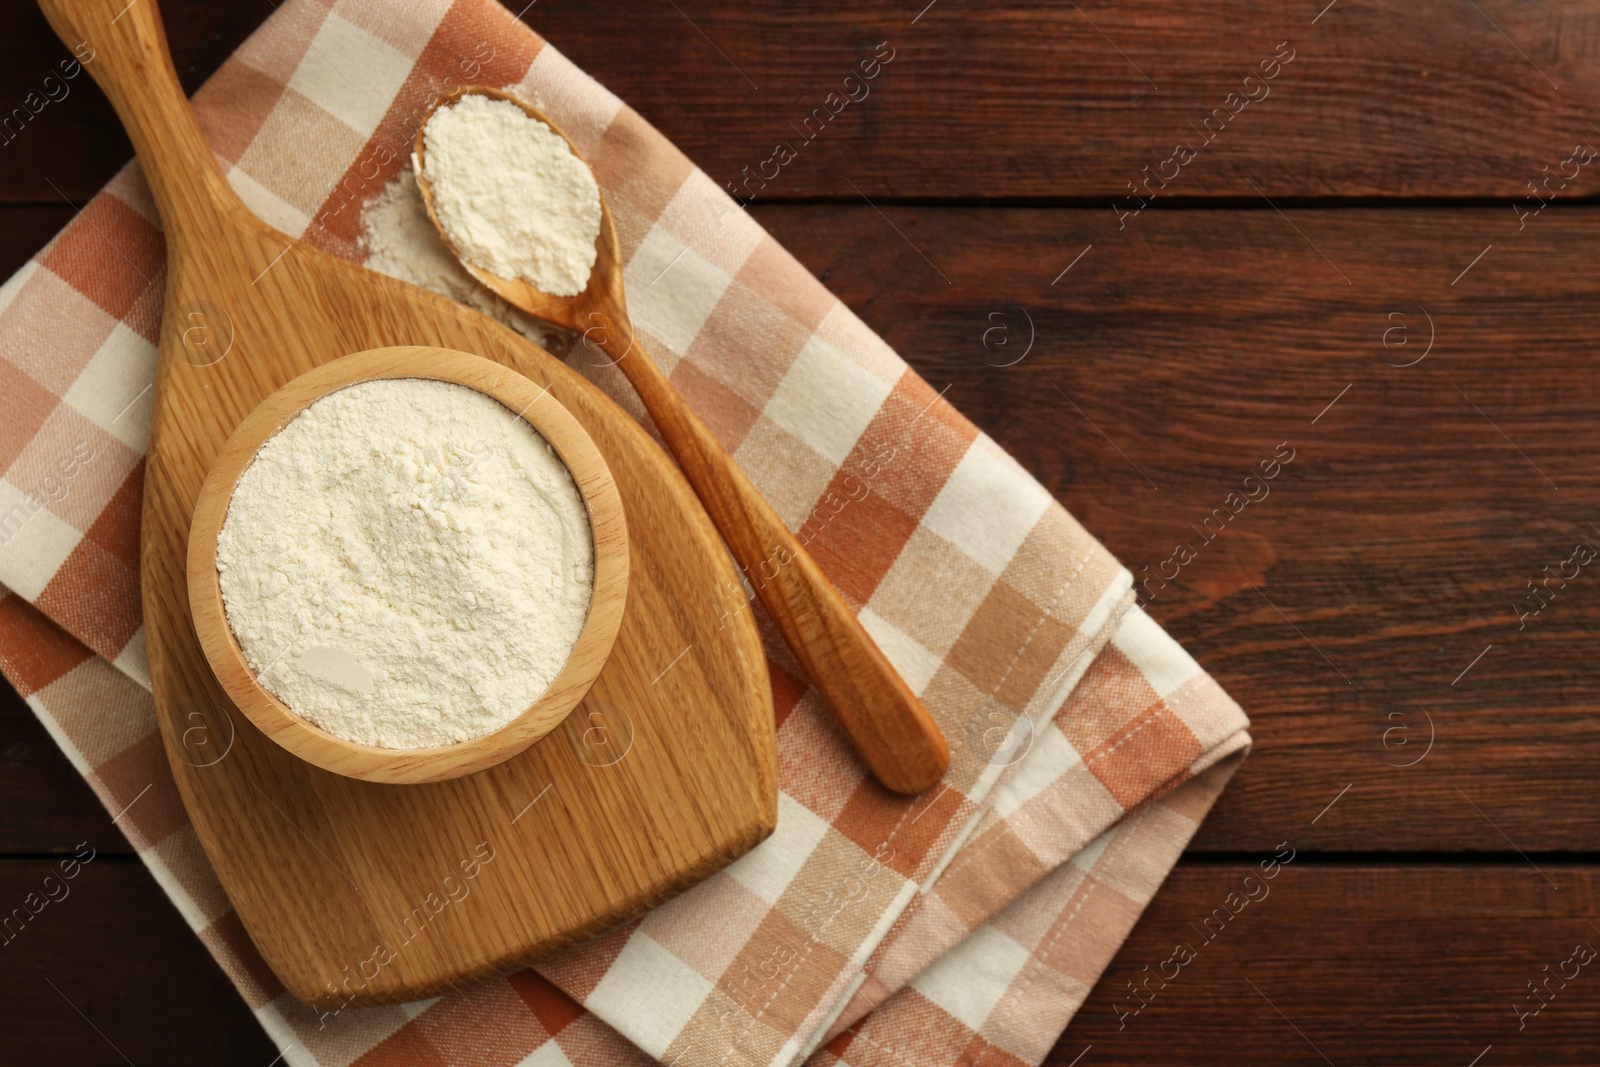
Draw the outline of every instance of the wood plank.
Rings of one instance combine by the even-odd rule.
[[[4,1033],[4,1059],[10,1063],[139,1064],[231,1064],[266,1067],[278,1053],[232,984],[222,980],[216,964],[142,865],[101,852],[69,881],[62,881],[57,860],[0,860],[0,908],[25,907],[29,893],[56,895],[3,946],[5,965],[0,968],[0,1026]],[[121,845],[115,829],[103,829],[91,839],[92,847]]]
[[[1304,839],[1315,849],[1506,849],[1553,850],[1594,848],[1600,742],[1592,726],[1600,692],[1591,664],[1600,600],[1588,568],[1522,629],[1512,607],[1582,539],[1600,548],[1600,487],[1590,458],[1600,446],[1591,340],[1600,325],[1600,278],[1592,268],[1600,211],[1555,207],[1520,232],[1510,209],[1145,212],[1120,235],[1099,211],[770,206],[758,218],[957,405],[1033,471],[1135,574],[1177,573],[1176,581],[1146,585],[1151,611],[1252,715],[1258,746],[1200,833],[1197,848],[1270,848],[1287,825],[1303,826],[1349,784],[1352,790]],[[1271,495],[1212,525],[1209,544],[1196,528],[1235,491]],[[1250,489],[1243,480],[1286,441],[1295,454],[1272,482]],[[1168,563],[1180,542],[1195,547],[1192,563]],[[1437,328],[1433,352],[1412,367],[1428,342],[1427,312]],[[1437,744],[1409,769],[1425,750],[1430,715]]]
[[[1600,951],[1600,932],[1589,918],[1600,904],[1600,870],[1591,867],[1551,869],[1558,891],[1526,867],[1283,867],[1274,881],[1244,883],[1254,866],[1180,867],[1161,892],[1046,1061],[1054,1067],[1066,1067],[1090,1045],[1082,1067],[1179,1063],[1188,1065],[1258,1063],[1325,1065],[1472,1064],[1492,1044],[1483,1066],[1509,1063],[1592,1064],[1600,1022],[1600,974],[1592,962],[1562,987],[1552,979],[1550,1003],[1520,1026],[1512,1005],[1531,1011],[1536,1005],[1526,986],[1559,969],[1580,942]],[[1256,895],[1256,900],[1196,931],[1230,893]],[[1188,946],[1194,958],[1180,967],[1172,961],[1178,946]],[[1149,1003],[1142,1009],[1130,981]]]
[[[73,208],[64,202],[53,205],[0,205],[0,282],[9,277],[61,230],[73,218]]]
[[[68,853],[79,842],[91,839],[102,852],[131,854],[131,848],[85,780],[76,771],[44,727],[11,686],[0,679],[0,811],[7,813],[0,821],[0,853]]]
[[[1324,1063],[1248,982],[1252,982],[1336,1064],[1467,1064],[1490,1043],[1496,1048],[1484,1062],[1590,1063],[1600,1011],[1600,985],[1589,967],[1519,1032],[1511,1004],[1527,1004],[1527,983],[1558,967],[1578,941],[1600,948],[1600,936],[1584,920],[1600,906],[1600,867],[1552,867],[1557,892],[1524,866],[1452,867],[1316,866],[1303,856],[1282,870],[1266,897],[1248,905],[1208,942],[1190,930],[1241,887],[1249,865],[1183,865],[1169,880],[1047,1061],[1064,1067],[1092,1044],[1081,1064]],[[73,1009],[80,1009],[133,1063],[186,1062],[268,1064],[276,1054],[236,993],[217,980],[215,965],[139,864],[100,859],[83,868],[66,899],[50,904],[7,948],[9,965],[0,971],[0,1007],[11,1055],[19,1062],[124,1062]],[[1119,1031],[1116,1006],[1128,1011],[1134,999],[1126,984],[1158,971],[1179,943],[1189,943],[1196,956],[1165,989],[1152,980],[1154,1000]],[[11,906],[36,889],[55,865],[30,860],[0,862],[0,900]]]
[[[1165,195],[1258,197],[1251,181],[1269,196],[1519,196],[1544,162],[1554,167],[1578,141],[1595,137],[1586,104],[1595,86],[1600,6],[1589,0],[1534,5],[1491,0],[1474,5],[1435,0],[1399,5],[1371,0],[1251,0],[1227,5],[1124,2],[974,4],[836,0],[783,10],[700,0],[686,4],[614,6],[615,32],[601,34],[584,4],[539,5],[527,17],[559,48],[656,124],[721,183],[760,167],[787,140],[798,155],[760,195],[790,197],[1121,197],[1185,141],[1198,151]],[[860,103],[832,102],[839,115],[821,131],[796,129],[885,40],[895,58],[867,88],[851,86]],[[1244,84],[1284,43],[1294,57],[1265,84]],[[1199,127],[1216,108],[1227,108],[1209,142]]]
[[[0,202],[62,203],[63,196],[80,202],[92,195],[134,155],[106,98],[85,73],[70,66],[74,53],[55,38],[33,0],[15,0],[5,6],[5,33],[0,36]],[[271,0],[250,0],[228,4],[168,3],[161,6],[175,14],[168,27],[178,73],[187,92],[192,93],[278,6]]]
[[[1186,141],[1199,152],[1162,195],[1258,197],[1250,182],[1270,196],[1523,196],[1546,163],[1554,170],[1577,143],[1596,137],[1586,105],[1600,81],[1600,2],[1583,0],[1537,5],[1491,0],[1475,5],[1429,0],[1408,5],[1342,0],[1328,10],[1313,0],[1250,0],[1227,7],[1099,0],[1076,5],[935,3],[916,16],[920,4],[834,0],[783,10],[704,0],[675,5],[632,0],[608,6],[547,2],[526,11],[528,23],[658,126],[718,181],[778,172],[757,197],[1089,198],[1108,205]],[[132,154],[98,92],[79,78],[62,101],[45,105],[0,157],[0,199],[42,201],[89,196]],[[178,5],[168,33],[190,91],[274,8],[269,0],[233,5]],[[22,107],[65,52],[30,5],[20,4],[0,45],[0,109]],[[1230,97],[1286,40],[1295,55],[1248,103]],[[893,57],[866,86],[850,83],[859,103],[841,103],[846,79],[886,41]],[[1197,129],[1217,107],[1228,112],[1208,143]],[[1591,166],[1565,193],[1592,196],[1597,190]],[[789,141],[797,157],[780,168],[769,162],[779,141]],[[828,120],[805,120],[823,106]]]

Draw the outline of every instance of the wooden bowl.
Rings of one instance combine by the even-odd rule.
[[[339,358],[296,377],[265,398],[241,423],[219,453],[199,492],[187,547],[188,594],[199,643],[213,672],[228,695],[264,734],[296,756],[328,771],[372,782],[412,784],[438,781],[474,773],[512,758],[554,729],[585,695],[609,657],[621,623],[627,595],[629,556],[626,523],[618,490],[598,449],[575,418],[539,385],[501,364],[467,353],[439,348],[409,346],[368,350]],[[384,748],[345,740],[302,718],[260,684],[246,662],[226,617],[216,562],[217,542],[236,484],[260,447],[310,404],[340,389],[369,380],[419,378],[459,384],[490,396],[520,416],[547,441],[571,473],[587,509],[594,547],[594,584],[588,614],[565,667],[538,700],[508,724],[488,734],[446,746],[415,749]]]

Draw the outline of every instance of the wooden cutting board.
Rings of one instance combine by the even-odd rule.
[[[325,1008],[413,999],[498,972],[610,927],[702,879],[766,838],[776,822],[776,776],[771,695],[763,652],[749,612],[723,623],[714,591],[737,579],[725,549],[678,469],[614,403],[560,362],[496,323],[451,301],[336,259],[267,227],[239,202],[212,161],[173,72],[154,0],[42,0],[46,16],[68,46],[90,40],[97,56],[89,67],[126,125],[155,196],[168,241],[168,275],[144,497],[141,577],[151,676],[164,745],[196,832],[249,935],[291,994]],[[629,596],[615,651],[587,697],[558,729],[520,756],[479,774],[429,785],[376,785],[318,770],[267,740],[229,703],[207,666],[192,629],[185,583],[186,542],[197,492],[219,446],[259,400],[292,377],[350,351],[404,344],[460,349],[502,362],[544,385],[581,422],[607,459],[624,502],[632,548]]]

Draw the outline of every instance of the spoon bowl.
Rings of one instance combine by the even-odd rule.
[[[431,184],[425,176],[426,156],[425,129],[434,112],[452,106],[466,95],[482,96],[514,105],[564,139],[575,158],[584,159],[567,134],[539,109],[506,91],[480,86],[464,86],[442,95],[427,112],[418,130],[413,149],[413,169],[429,219],[453,255],[472,277],[515,307],[546,322],[584,335],[586,339],[604,329],[607,323],[626,319],[619,245],[611,215],[604,197],[600,196],[601,222],[596,242],[596,259],[584,291],[572,296],[551,295],[522,279],[504,277],[475,265],[461,253],[438,218]]]

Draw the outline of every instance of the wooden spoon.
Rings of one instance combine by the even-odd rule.
[[[638,341],[626,311],[622,265],[614,226],[604,199],[596,262],[584,291],[573,297],[552,296],[521,280],[504,278],[477,267],[459,253],[436,215],[432,188],[426,176],[425,118],[415,137],[414,170],[427,211],[445,242],[469,273],[512,305],[551,324],[577,332],[603,350],[626,375],[777,626],[877,780],[892,791],[914,795],[939,782],[949,762],[949,747],[938,726],[854,615],[824,573],[691,409]],[[469,85],[443,96],[426,116],[470,93],[510,102],[566,139],[574,155],[583,158],[571,140],[546,114],[507,92]]]

